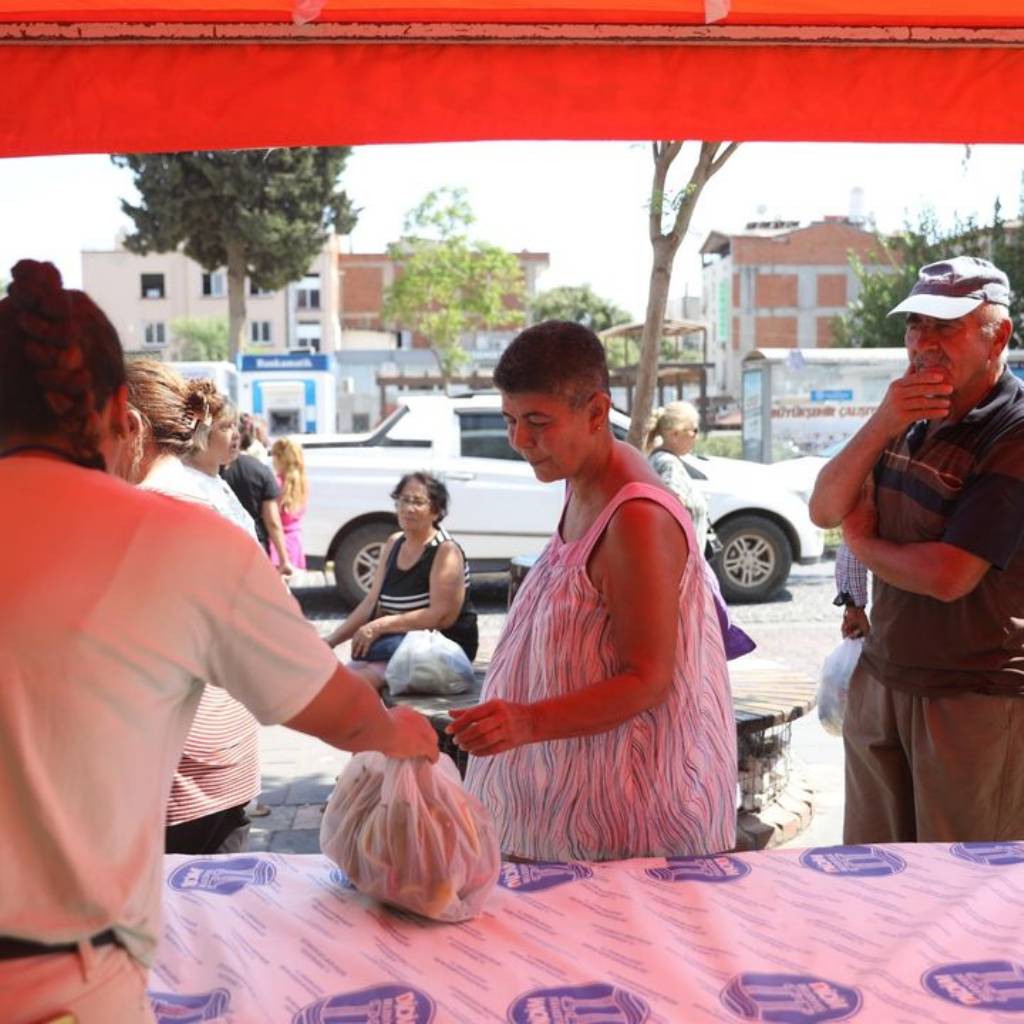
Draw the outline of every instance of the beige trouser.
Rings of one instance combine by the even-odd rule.
[[[1024,699],[967,693],[938,697],[919,697],[886,688],[860,663],[851,680],[843,729],[846,789],[844,843],[1001,841],[1024,838]]]
[[[77,1024],[153,1024],[154,1019],[146,992],[147,973],[143,967],[119,946],[112,945],[95,948],[84,944],[79,954],[73,953],[36,956],[0,961],[0,1019],[5,1024],[42,1024],[57,1017],[62,1011],[72,1015]]]

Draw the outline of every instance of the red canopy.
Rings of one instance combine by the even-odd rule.
[[[149,0],[127,9],[103,0],[0,0],[0,155],[485,139],[704,138],[708,139],[1017,142],[1024,132],[1024,4],[1016,0],[667,0],[539,3],[527,0],[497,2],[326,0],[318,14],[319,0],[207,0]]]

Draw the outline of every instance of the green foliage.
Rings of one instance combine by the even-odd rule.
[[[694,449],[695,453],[699,455],[715,456],[739,459],[743,457],[742,437],[739,431],[714,433],[697,439]]]
[[[614,369],[638,365],[640,353],[640,336],[631,337],[612,337],[605,340],[605,349],[609,367]],[[679,339],[674,337],[670,338],[662,336],[659,341],[658,364],[685,362],[699,362],[702,356],[694,349],[682,346]]]
[[[132,219],[136,231],[125,239],[125,247],[134,253],[163,252],[179,248],[209,271],[227,266],[232,321],[230,335],[233,340],[240,336],[244,313],[243,278],[247,275],[255,286],[273,291],[303,277],[331,229],[344,233],[354,225],[357,212],[337,183],[350,152],[348,147],[311,147],[260,151],[208,151],[156,154],[113,154],[112,162],[131,171],[142,200],[138,206],[122,200],[122,210]]]
[[[1020,346],[1024,325],[1024,237],[1019,227],[1007,231],[997,199],[991,224],[980,226],[972,220],[958,223],[950,231],[941,231],[932,212],[923,212],[915,228],[907,224],[899,234],[886,238],[878,236],[879,256],[883,269],[865,266],[853,255],[850,264],[860,284],[859,298],[849,304],[848,312],[833,322],[835,345],[845,347],[903,347],[904,318],[887,316],[888,312],[908,295],[915,282],[920,266],[954,255],[974,255],[990,259],[1008,275],[1013,296],[1010,311],[1014,324],[1013,347]]]
[[[209,361],[227,360],[229,356],[228,322],[219,318],[180,318],[171,322],[171,332],[182,360]]]
[[[464,189],[443,188],[430,192],[419,205],[407,215],[403,237],[389,248],[389,254],[400,266],[395,282],[385,290],[384,318],[427,337],[445,379],[457,374],[469,359],[459,340],[466,331],[515,325],[524,320],[520,307],[525,295],[522,270],[515,255],[493,244],[470,240],[468,233],[474,218]]]
[[[612,301],[598,296],[588,284],[576,286],[561,286],[544,291],[537,295],[531,304],[531,319],[536,322],[554,319],[570,321],[581,324],[598,333],[610,327],[630,321],[630,315]]]

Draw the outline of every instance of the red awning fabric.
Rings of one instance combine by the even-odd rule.
[[[0,105],[0,156],[64,153],[494,139],[621,139],[694,138],[738,140],[1020,142],[1024,135],[1024,4],[982,0],[970,6],[945,0],[644,0],[643,5],[563,0],[556,6],[512,0],[493,3],[328,1],[309,25],[293,25],[293,4],[272,0],[148,1],[127,9],[87,0],[43,0],[40,8],[0,0],[0,47],[4,100]],[[315,14],[315,0],[298,0],[300,13]]]

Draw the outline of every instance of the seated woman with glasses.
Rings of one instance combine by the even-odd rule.
[[[350,666],[379,688],[384,684],[387,665],[406,633],[416,630],[438,630],[461,647],[472,662],[478,649],[477,618],[469,597],[468,567],[462,549],[440,525],[448,510],[449,495],[444,483],[424,471],[404,474],[392,494],[400,528],[386,543],[369,593],[327,640],[332,647],[351,639],[353,660]]]

